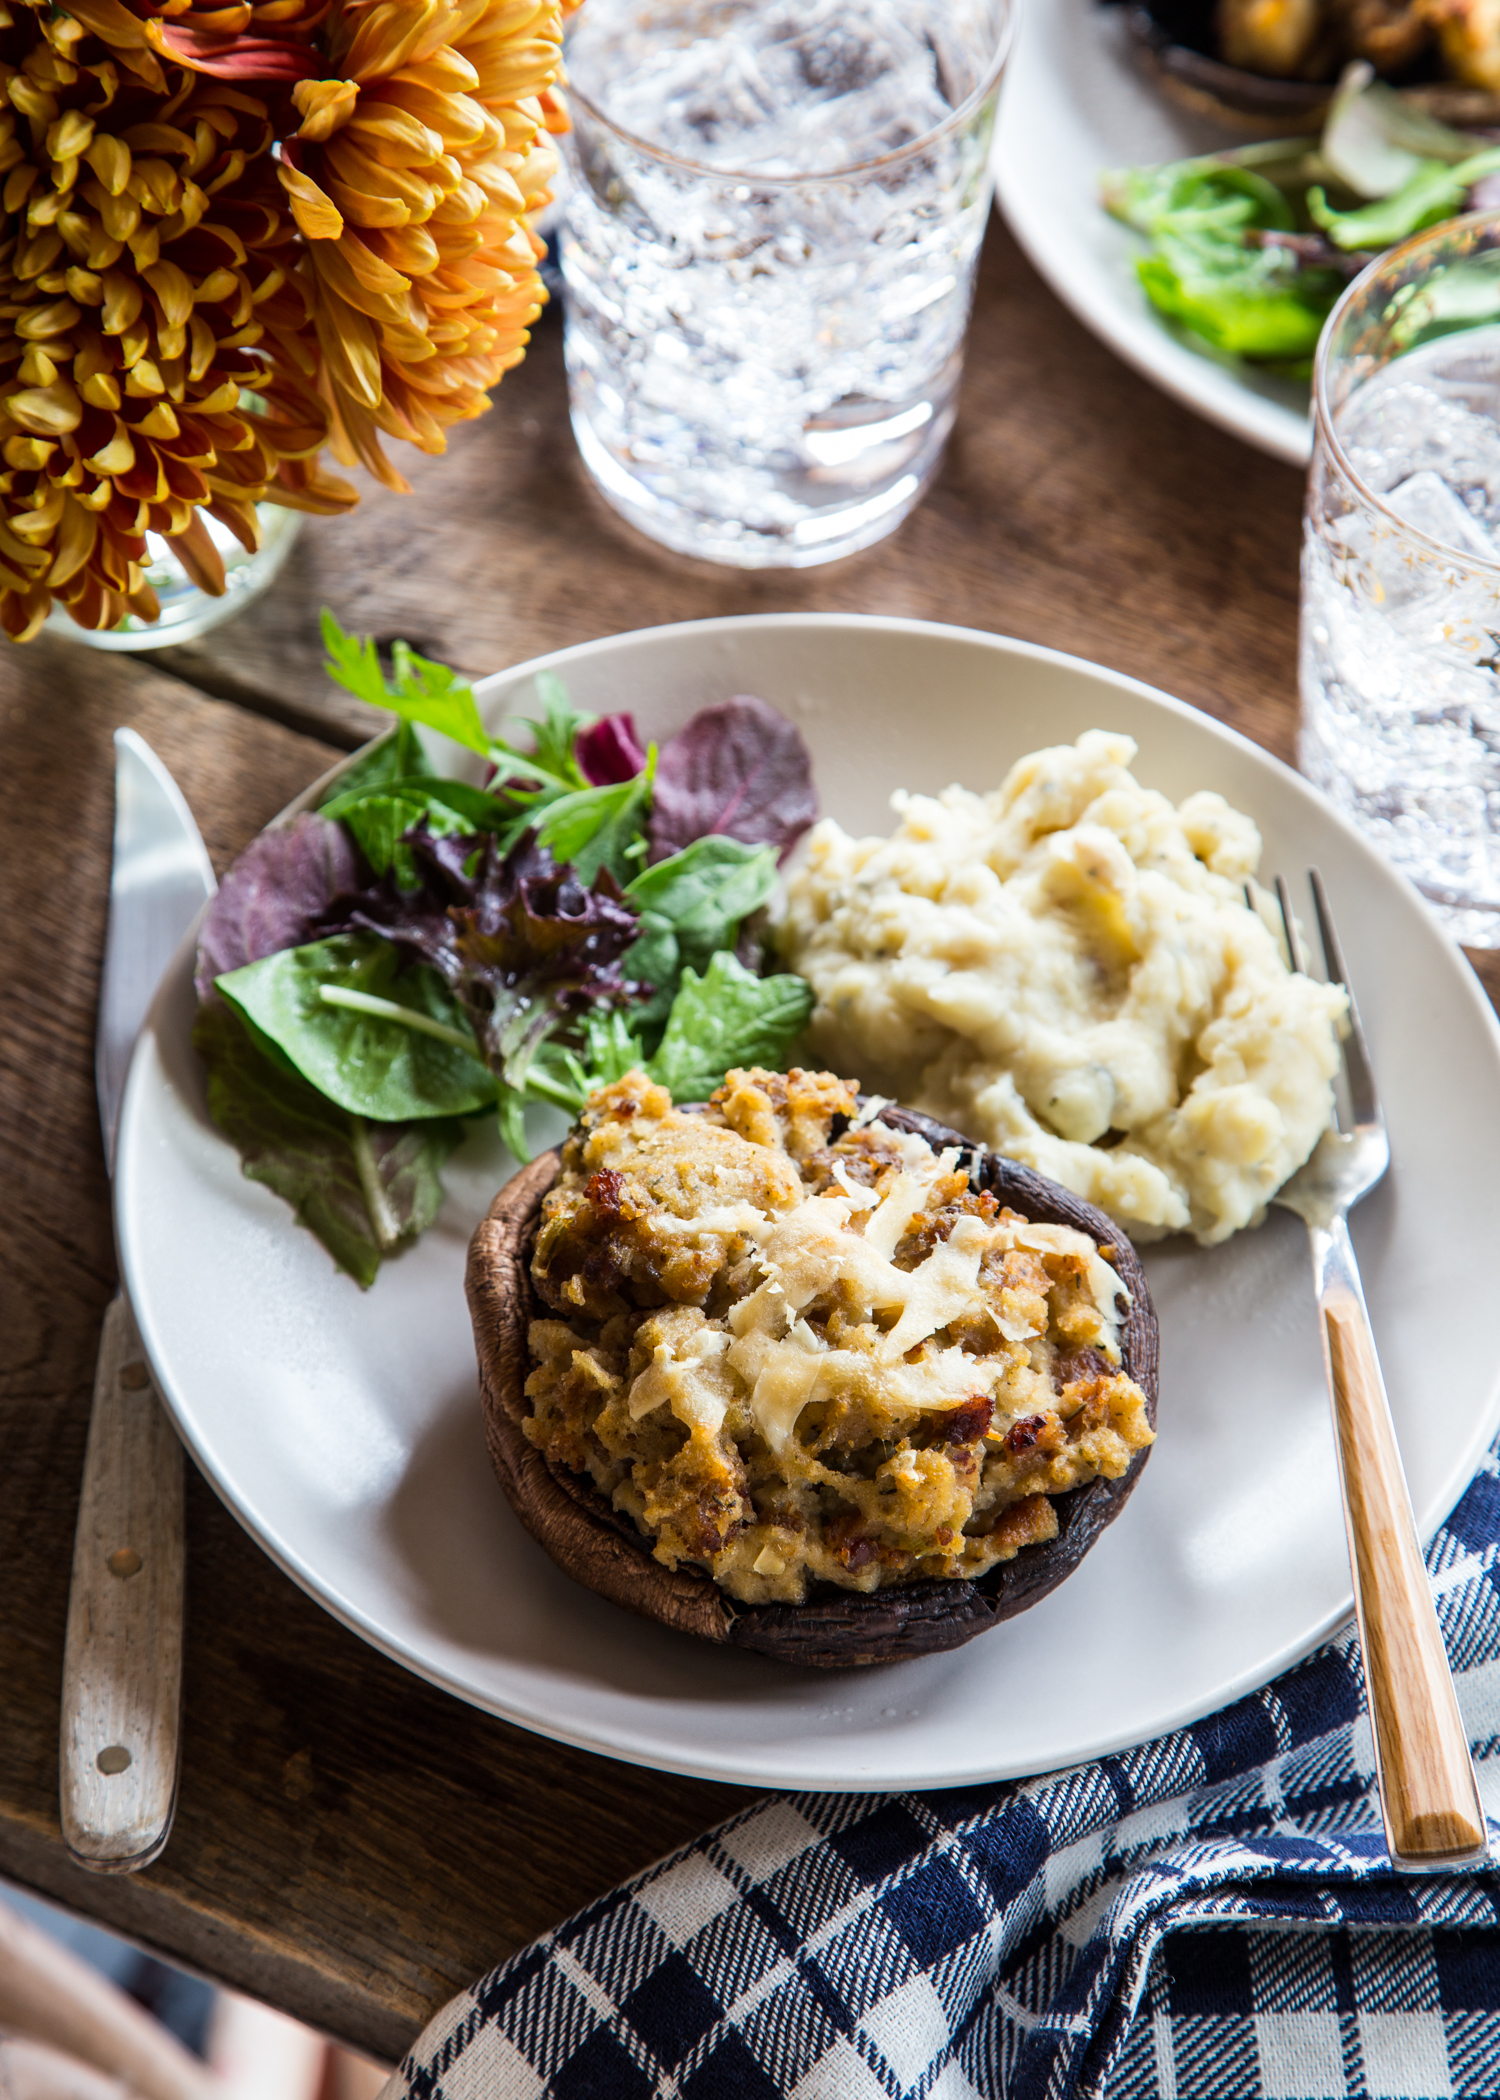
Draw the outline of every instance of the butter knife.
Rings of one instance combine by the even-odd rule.
[[[131,1872],[157,1857],[167,1841],[176,1800],[184,1585],[183,1465],[181,1446],[157,1396],[128,1304],[117,1293],[103,1322],[76,1532],[65,1650],[60,1739],[60,1810],[64,1841],[79,1864],[99,1872]],[[170,957],[217,885],[189,808],[165,767],[135,731],[116,730],[116,790],[113,866],[96,1039],[96,1081],[106,1161],[113,1172],[117,1121],[129,1060],[148,1006]]]

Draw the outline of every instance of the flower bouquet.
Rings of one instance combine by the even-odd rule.
[[[56,602],[85,630],[156,618],[145,535],[159,535],[204,592],[224,591],[224,566],[206,517],[253,551],[259,543],[258,503],[331,515],[356,503],[356,489],[324,467],[323,449],[399,491],[408,486],[383,449],[387,436],[439,454],[449,424],[481,414],[502,374],[520,359],[544,297],[530,218],[548,199],[557,161],[547,134],[566,126],[558,96],[563,0],[0,0],[0,168],[4,214],[0,272],[0,624],[17,641],[33,637]]]

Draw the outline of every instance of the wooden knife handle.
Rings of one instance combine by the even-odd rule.
[[[1418,1540],[1376,1350],[1362,1297],[1334,1283],[1322,1297],[1331,1393],[1343,1476],[1350,1551],[1382,1802],[1393,1865],[1421,1871],[1483,1858],[1488,1838],[1464,1726]]]
[[[184,1585],[183,1463],[181,1446],[155,1391],[128,1305],[117,1295],[103,1323],[77,1525],[66,1637],[61,1721],[60,1804],[64,1840],[79,1864],[99,1872],[131,1872],[158,1857],[170,1832],[177,1786]]]

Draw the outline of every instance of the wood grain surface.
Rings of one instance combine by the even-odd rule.
[[[111,830],[111,730],[130,722],[171,766],[197,815],[217,868],[288,798],[373,724],[322,678],[315,614],[327,602],[348,627],[411,641],[476,675],[593,635],[741,610],[849,609],[969,623],[1073,651],[1168,688],[1290,758],[1295,731],[1295,631],[1301,476],[1197,421],[1114,360],[1050,297],[997,223],[987,244],[960,423],[938,486],[900,533],[867,555],[803,574],[743,576],[676,559],[635,538],[587,489],[567,430],[558,327],[549,320],[488,418],[456,433],[448,459],[408,461],[413,497],[373,492],[352,519],[313,522],[269,596],[201,644],[130,662],[48,639],[0,654],[0,935],[6,1025],[0,1029],[0,1139],[8,1199],[0,1214],[0,1538],[10,1579],[0,1638],[7,1725],[0,1733],[0,1871],[389,2059],[447,1995],[540,1930],[749,1798],[733,1790],[631,1769],[532,1739],[421,1684],[367,1648],[281,1577],[190,1470],[183,1762],[178,1821],[162,1859],[136,1876],[96,1878],[68,1862],[57,1824],[58,1695],[73,1528],[99,1323],[114,1286],[114,1260],[90,1062]]]

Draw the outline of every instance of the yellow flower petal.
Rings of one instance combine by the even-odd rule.
[[[48,387],[24,389],[8,398],[4,403],[5,413],[23,430],[42,436],[60,436],[76,429],[82,418],[82,404],[76,391],[68,381],[60,378]]]
[[[368,409],[376,409],[381,399],[381,370],[378,338],[372,322],[351,308],[340,307],[338,329],[326,328],[320,315],[319,336],[334,382],[353,403]]]
[[[28,310],[14,322],[15,333],[23,340],[45,340],[63,335],[81,320],[80,309],[70,299],[61,299],[39,308]]]
[[[371,228],[405,226],[413,216],[408,206],[396,197],[372,195],[336,182],[330,176],[329,187],[345,218],[351,225]]]
[[[425,217],[431,210],[439,194],[423,174],[409,167],[378,163],[362,152],[352,134],[346,134],[332,140],[323,155],[325,171],[348,191],[367,192],[373,197],[398,199],[410,214]]]
[[[413,278],[420,278],[436,268],[440,260],[439,250],[431,234],[424,226],[412,225],[402,229],[390,229],[379,232],[372,239],[371,246],[399,271]]]
[[[82,398],[87,405],[114,411],[120,407],[122,397],[119,382],[112,373],[99,372],[92,375],[81,384],[80,391]]]
[[[300,81],[292,89],[292,101],[302,120],[297,136],[310,141],[324,141],[345,124],[353,113],[359,94],[359,86],[355,81],[330,79],[319,81]]]
[[[154,439],[174,439],[180,435],[180,426],[176,415],[169,401],[161,400],[154,403],[151,409],[134,426],[137,434]]]
[[[440,49],[416,64],[407,64],[391,77],[396,81],[425,87],[439,93],[469,94],[479,86],[479,73],[467,57],[445,44]]]
[[[63,161],[76,158],[86,152],[94,136],[95,127],[93,119],[77,109],[69,109],[49,129],[46,139],[46,150],[54,160]]]
[[[385,83],[372,92],[372,101],[400,106],[440,135],[447,147],[461,147],[472,144],[484,137],[488,124],[486,113],[480,103],[468,95],[438,91],[404,79]]]
[[[337,239],[343,232],[344,220],[330,198],[312,179],[282,161],[277,164],[277,174],[290,199],[292,214],[300,230],[310,240]]]
[[[55,589],[83,568],[93,550],[99,531],[98,517],[77,501],[70,499],[66,505],[56,538],[54,556],[47,578],[49,588]]]
[[[141,273],[161,302],[163,313],[169,323],[179,326],[186,322],[192,313],[194,298],[193,283],[185,271],[171,261],[160,261]]]
[[[422,4],[412,4],[412,0],[397,5],[388,0],[368,13],[359,24],[344,61],[346,74],[362,83],[394,71],[421,50],[435,27],[440,28],[446,11],[441,0],[422,0]]]

